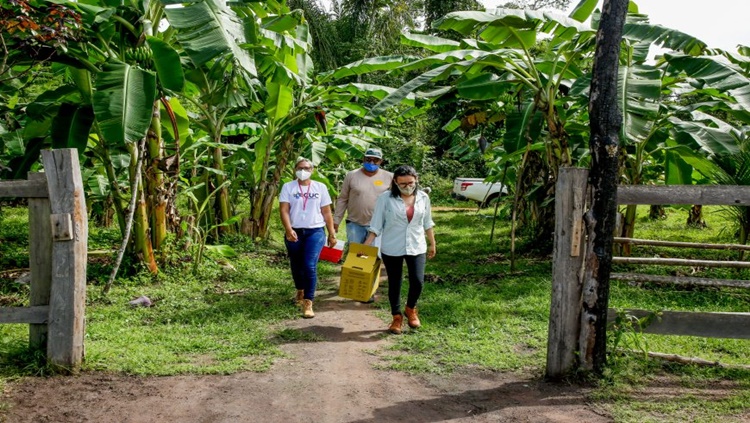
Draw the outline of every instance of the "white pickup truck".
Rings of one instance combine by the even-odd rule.
[[[501,196],[507,194],[507,187],[502,185],[498,182],[485,182],[483,178],[455,178],[453,186],[452,197],[461,200],[470,200],[475,201],[481,206],[486,206],[492,201]]]

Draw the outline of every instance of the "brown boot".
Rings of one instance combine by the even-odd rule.
[[[402,334],[403,316],[400,314],[397,315],[393,315],[393,320],[390,326],[389,327],[388,331],[393,334]]]
[[[295,303],[297,306],[301,306],[304,298],[304,290],[297,290],[296,293],[295,299]]]
[[[302,316],[305,318],[311,318],[315,316],[314,312],[313,311],[313,301],[308,299],[303,299],[302,304]]]
[[[419,320],[416,307],[415,308],[411,308],[407,306],[406,308],[405,306],[405,314],[407,318],[408,322],[408,325],[412,328],[419,328],[421,325],[420,320]]]

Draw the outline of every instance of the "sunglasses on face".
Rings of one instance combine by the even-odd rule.
[[[365,159],[364,157],[364,162],[376,164],[378,164],[382,161],[380,159],[371,157],[366,157]]]

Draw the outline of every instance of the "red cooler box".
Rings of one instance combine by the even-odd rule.
[[[342,257],[344,246],[345,245],[344,241],[338,240],[336,244],[333,248],[326,246],[325,245],[321,251],[319,259],[327,261],[334,263],[339,263]]]

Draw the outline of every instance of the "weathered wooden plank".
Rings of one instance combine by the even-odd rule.
[[[34,179],[36,180],[12,180],[0,181],[0,198],[7,197],[17,197],[40,198],[44,198],[48,197],[47,184],[46,180],[42,179],[43,180]]]
[[[582,240],[583,221],[583,217],[585,202],[585,186],[581,187],[574,187],[573,192],[572,215],[571,217],[572,223],[570,239],[571,239],[570,255],[576,257],[580,255],[581,244]]]
[[[52,277],[47,355],[50,362],[63,367],[74,368],[79,366],[83,357],[84,319],[86,288],[86,272],[88,225],[78,154],[77,149],[63,149],[41,152],[49,189],[51,214],[70,214],[72,218],[72,240],[52,242]]]
[[[662,205],[694,204],[705,205],[750,205],[750,186],[704,185],[670,185],[664,186],[642,185],[620,185],[617,190],[618,204],[622,205],[633,204]]]
[[[49,311],[49,306],[34,306],[32,307],[4,307],[0,308],[0,323],[42,324],[47,323]]]
[[[28,203],[29,212],[30,266],[31,279],[30,286],[30,306],[48,306],[50,297],[52,265],[51,261],[52,253],[52,246],[50,220],[50,202],[48,198],[29,198]],[[46,351],[48,330],[47,324],[31,324],[29,328],[29,342],[32,347]],[[29,180],[42,180],[46,187],[46,176],[41,173],[30,173],[28,176]]]
[[[701,243],[685,242],[671,241],[653,240],[619,237],[615,237],[614,242],[622,244],[643,245],[686,248],[705,249],[734,250],[739,250],[750,251],[750,245],[732,244],[719,244]]]
[[[546,373],[548,377],[556,378],[564,375],[570,371],[575,362],[578,345],[578,337],[580,322],[581,283],[579,274],[586,251],[576,255],[571,255],[571,247],[583,245],[584,230],[576,230],[575,219],[580,219],[580,214],[574,213],[576,199],[579,198],[581,210],[585,207],[585,195],[588,173],[586,169],[562,167],[560,171],[555,192],[555,210],[556,216],[553,258],[553,272],[552,295],[549,324]],[[574,235],[579,240],[573,240]]]
[[[750,313],[692,312],[662,311],[660,317],[653,319],[650,325],[641,329],[645,333],[666,335],[695,336],[715,338],[750,339]],[[649,316],[652,312],[644,310],[629,310],[625,312],[638,318]],[[607,317],[610,324],[616,317],[617,313],[615,309],[609,309]]]
[[[699,267],[739,268],[750,268],[750,262],[734,261],[697,260],[689,259],[665,258],[641,257],[613,257],[613,263],[620,264],[637,264],[660,265],[690,266]]]
[[[73,229],[72,216],[67,213],[63,214],[51,214],[50,219],[51,220],[52,236],[54,242],[63,241],[68,241],[73,239]]]
[[[610,276],[611,279],[641,283],[648,282],[686,286],[704,286],[721,287],[744,288],[750,288],[750,280],[742,280],[720,279],[692,277],[676,276],[656,275],[629,273],[612,273]]]

